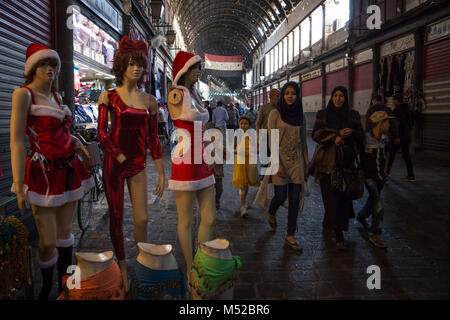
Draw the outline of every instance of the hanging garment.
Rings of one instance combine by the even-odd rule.
[[[182,299],[186,296],[187,288],[183,275],[178,269],[174,270],[153,270],[143,265],[136,260],[131,271],[131,286],[130,290],[135,300],[159,300]]]

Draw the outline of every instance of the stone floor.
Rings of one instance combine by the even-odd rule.
[[[350,246],[346,252],[337,251],[333,241],[322,236],[321,227],[323,207],[319,186],[313,183],[310,196],[306,200],[303,216],[299,217],[297,238],[304,247],[303,254],[298,254],[283,245],[287,222],[287,210],[281,206],[278,213],[278,229],[273,233],[267,222],[267,213],[258,208],[250,207],[248,219],[243,220],[238,213],[239,201],[238,190],[232,187],[233,165],[227,165],[225,169],[224,188],[222,207],[217,213],[215,228],[215,237],[223,237],[229,240],[232,253],[241,257],[243,264],[235,290],[235,299],[450,299],[450,201],[450,154],[430,152],[419,152],[413,158],[418,182],[408,182],[401,180],[406,174],[404,161],[399,154],[394,165],[390,180],[383,191],[383,202],[385,206],[384,237],[389,248],[385,250],[373,247],[361,227],[353,220],[345,237]],[[172,191],[166,191],[159,202],[154,203],[155,198],[152,193],[155,187],[156,171],[153,162],[149,159],[148,173],[149,189],[149,218],[148,229],[149,243],[174,245],[174,254],[181,269],[186,269],[177,238],[177,213]],[[112,250],[109,233],[106,199],[96,205],[94,220],[80,242],[80,232],[75,219],[73,227],[79,251],[100,251]],[[124,233],[129,265],[136,255],[133,237],[133,219],[130,201],[128,195],[125,202]],[[367,268],[372,265],[381,267],[381,289],[369,290],[366,284],[368,277]],[[36,293],[40,287],[40,271],[35,263]],[[170,174],[170,158],[166,151],[165,158],[166,179]],[[362,206],[367,196],[367,191],[363,199],[354,202],[356,213]],[[257,189],[250,189],[248,201],[252,201]],[[310,158],[314,149],[314,143],[309,140]],[[33,244],[35,258],[37,253],[37,241]],[[196,213],[193,225],[198,225],[199,219]]]

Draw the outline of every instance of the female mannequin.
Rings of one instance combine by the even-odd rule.
[[[39,236],[39,262],[43,278],[43,285],[38,299],[47,299],[52,288],[53,278],[53,266],[58,263],[59,290],[61,290],[61,277],[72,263],[72,249],[74,238],[71,232],[72,219],[76,203],[94,184],[93,179],[82,164],[75,152],[83,152],[88,160],[89,155],[78,139],[70,136],[69,129],[73,119],[69,108],[60,104],[61,96],[54,91],[54,82],[61,65],[58,53],[42,45],[32,44],[27,48],[25,70],[26,86],[15,90],[12,97],[11,130],[11,162],[13,174],[13,184],[11,191],[16,193],[19,210],[23,214],[24,208],[31,204]],[[26,159],[25,133],[28,135],[31,151]]]
[[[79,275],[80,279],[79,287],[67,288],[67,283],[68,276],[64,277],[64,290],[58,299],[63,300],[123,300],[125,296],[123,282],[119,267],[113,259],[114,254],[111,250],[106,252],[98,253],[90,252],[76,253],[77,262],[77,266],[80,273]]]
[[[139,300],[153,300],[176,299],[183,299],[187,291],[184,278],[179,270],[175,258],[172,253],[172,245],[157,245],[146,243],[138,243],[139,253],[132,270],[132,286],[131,290],[133,298]]]
[[[116,75],[117,88],[100,94],[99,103],[98,137],[105,150],[103,177],[110,214],[110,234],[121,271],[126,291],[128,291],[127,269],[126,265],[122,225],[123,215],[124,182],[126,178],[130,194],[134,216],[134,233],[135,243],[147,241],[147,177],[145,168],[146,154],[146,144],[150,151],[159,175],[156,192],[161,197],[164,189],[164,172],[161,148],[157,134],[157,103],[155,97],[139,90],[145,73],[144,69],[147,64],[147,47],[143,41],[132,41],[126,36],[120,41],[120,46],[115,55],[112,72]],[[108,133],[108,113],[111,118],[111,127]]]
[[[172,157],[172,172],[168,187],[169,191],[173,189],[178,213],[178,236],[187,267],[187,276],[189,281],[192,262],[192,241],[191,226],[195,200],[197,200],[201,215],[201,221],[198,233],[198,242],[200,243],[211,240],[212,234],[212,228],[215,218],[214,177],[208,166],[203,159],[203,132],[198,132],[197,136],[201,135],[199,141],[194,141],[194,121],[204,127],[209,118],[209,112],[202,107],[202,103],[194,87],[199,78],[201,58],[188,52],[179,51],[173,63],[173,89],[169,94],[169,111],[178,134],[187,133],[179,137],[178,144],[173,150]],[[194,157],[195,149],[202,151],[201,163],[197,164]]]
[[[212,241],[201,243],[194,260],[192,268],[192,272],[190,286],[193,300],[207,299],[230,300],[233,298],[234,290],[234,282],[237,278],[238,270],[242,265],[240,258],[232,255],[229,249],[229,242],[225,239],[216,239]]]

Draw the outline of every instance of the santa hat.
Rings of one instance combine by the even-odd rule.
[[[45,46],[33,43],[27,48],[26,55],[26,59],[24,76],[28,76],[31,71],[36,64],[40,61],[48,58],[52,58],[57,60],[58,64],[58,73],[61,67],[61,62],[59,56],[57,52]]]
[[[183,51],[179,51],[181,52],[178,52],[173,62],[173,85],[177,85],[179,80],[183,74],[184,74],[188,71],[190,67],[201,61],[201,57],[188,52]]]

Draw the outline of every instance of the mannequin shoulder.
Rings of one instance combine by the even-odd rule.
[[[101,93],[99,97],[98,102],[99,106],[101,104],[108,104],[109,102],[109,100],[108,95],[109,91],[105,91]]]
[[[26,106],[27,108],[31,105],[32,101],[32,96],[30,92],[30,91],[25,88],[16,88],[18,89],[14,90],[12,97],[13,101],[17,103],[20,106]]]

